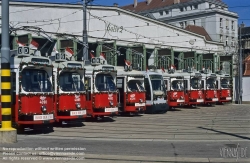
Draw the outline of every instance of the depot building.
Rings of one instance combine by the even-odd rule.
[[[226,56],[223,49],[223,44],[207,39],[206,35],[201,35],[170,25],[130,12],[114,6],[88,6],[87,11],[87,18],[86,23],[88,39],[88,56],[90,59],[90,52],[93,51],[94,55],[98,56],[103,52],[109,64],[120,66],[124,66],[124,59],[130,60],[134,69],[145,70],[147,66],[154,65],[158,67],[167,69],[170,65],[174,65],[178,69],[185,69],[189,67],[193,67],[197,69],[208,68],[214,71],[222,68],[230,74],[233,68],[229,66],[232,60],[232,56]],[[11,36],[10,43],[11,49],[16,49],[19,43],[24,45],[28,45],[33,41],[38,42],[42,55],[50,55],[54,51],[63,52],[66,48],[70,48],[74,53],[75,59],[82,60],[83,56],[83,45],[82,41],[83,27],[83,8],[81,4],[72,5],[68,4],[34,3],[22,2],[10,2],[10,16]]]

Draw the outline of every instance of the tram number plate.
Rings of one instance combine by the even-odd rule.
[[[212,101],[218,101],[218,98],[213,98]]]
[[[83,110],[79,111],[70,111],[70,116],[84,115],[86,115],[86,110]]]
[[[117,112],[118,110],[118,108],[105,108],[105,112]]]
[[[230,97],[226,97],[226,100],[231,100],[233,98]]]
[[[145,106],[145,103],[135,103],[135,106]]]
[[[197,102],[204,102],[204,100],[202,99],[197,99]]]
[[[186,101],[182,100],[178,99],[177,102],[184,102]]]
[[[39,120],[49,120],[54,119],[54,118],[53,114],[49,114],[47,115],[34,115],[33,118],[34,121]]]

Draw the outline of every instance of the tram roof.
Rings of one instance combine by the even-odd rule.
[[[115,66],[106,64],[102,64],[104,65],[91,66],[93,65],[88,65],[84,67],[86,69],[86,73],[88,73],[94,71],[99,71],[97,70],[101,71],[106,70],[106,72],[109,68],[111,71],[117,71]]]
[[[122,75],[127,76],[144,76],[144,73],[141,71],[135,70],[129,71],[125,71],[123,66],[116,66],[117,71],[117,75],[122,76]]]
[[[15,57],[11,57],[10,62],[10,67],[13,68],[18,68],[20,64],[20,63],[33,64],[33,66],[34,66],[38,65],[36,66],[52,65],[52,61],[49,58],[41,56],[33,56],[25,57],[13,56]]]
[[[83,68],[84,68],[84,62],[74,61],[67,61],[59,62],[53,61],[52,63],[54,67],[59,68],[66,68],[64,67],[71,68],[77,68],[75,67],[80,68],[78,67]]]

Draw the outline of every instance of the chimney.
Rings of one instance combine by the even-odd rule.
[[[134,0],[134,8],[138,7],[137,6],[137,0]]]
[[[118,7],[118,3],[114,3],[113,5],[114,7]]]
[[[147,0],[147,5],[149,5],[150,4],[152,0]]]

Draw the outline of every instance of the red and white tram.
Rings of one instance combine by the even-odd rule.
[[[92,117],[95,118],[101,118],[105,116],[113,116],[118,115],[118,105],[116,83],[117,71],[115,66],[109,65],[105,63],[105,60],[101,60],[103,59],[97,57],[93,57],[92,59],[91,57],[91,65],[87,65],[85,64],[86,73],[85,88],[86,86],[87,95],[86,99],[87,115]]]
[[[146,109],[146,101],[144,83],[144,75],[141,71],[133,70],[132,69],[131,65],[126,65],[124,69],[124,67],[117,67],[117,83],[118,95],[119,107],[119,111],[123,113],[128,113],[132,115],[140,113],[144,113]]]
[[[56,116],[56,121],[59,122],[64,122],[74,120],[81,120],[87,116],[86,113],[86,92],[84,86],[84,78],[85,74],[84,63],[82,62],[74,61],[70,61],[66,59],[66,56],[63,52],[62,54],[58,53],[55,56],[55,61],[53,61],[53,65],[54,67],[53,72],[54,78],[54,82],[55,100],[54,105]]]
[[[201,81],[202,88],[204,91],[203,97],[204,99],[204,104],[209,105],[213,105],[218,101],[217,90],[216,82],[217,78],[216,74],[207,72],[207,70],[203,71],[200,72],[204,72],[202,74],[202,83]]]
[[[167,102],[170,108],[174,108],[178,106],[183,106],[185,102],[184,96],[185,98],[184,87],[184,76],[183,76],[173,69],[171,69],[167,72],[164,70],[158,70],[159,73],[162,73],[163,79],[164,79],[167,91]]]
[[[201,88],[201,79],[202,77],[201,73],[193,71],[183,70],[179,72],[179,76],[183,76],[184,78],[184,83],[185,101],[185,105],[188,106],[194,107],[199,104],[203,104],[204,102],[203,95],[203,91]]]
[[[231,91],[230,84],[231,78],[229,74],[222,73],[218,73],[220,74],[217,74],[217,93],[219,100],[218,102],[221,103],[226,103],[231,102],[232,99],[231,94],[232,92]]]
[[[12,113],[12,123],[14,127],[28,127],[32,128],[36,125],[50,124],[54,122],[54,118],[53,100],[54,96],[52,83],[53,77],[52,73],[53,67],[51,60],[45,57],[41,56],[39,51],[34,51],[29,49],[29,47],[19,47],[18,50],[14,50],[10,52],[11,57],[10,66],[11,64],[11,69],[12,103],[11,107]]]

